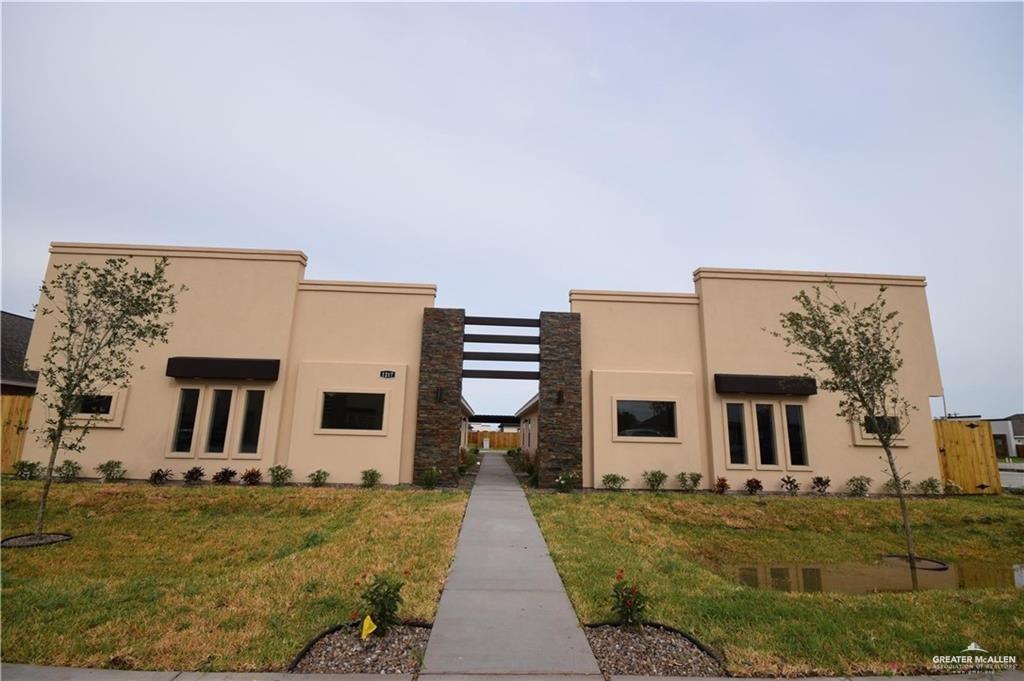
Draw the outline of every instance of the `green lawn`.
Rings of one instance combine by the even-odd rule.
[[[897,503],[889,499],[794,498],[604,492],[581,494],[532,493],[528,497],[578,615],[585,623],[609,620],[610,591],[618,568],[643,585],[653,599],[651,619],[683,630],[725,654],[729,673],[744,676],[823,674],[911,673],[924,672],[934,654],[956,654],[974,640],[994,654],[1016,654],[1024,664],[1024,592],[1011,587],[868,594],[793,593],[745,587],[716,566],[750,563],[833,563],[874,561],[883,553],[899,551],[903,541]],[[1024,562],[1024,499],[1009,496],[911,500],[911,509],[919,554],[944,560],[1007,565]]]
[[[114,666],[163,670],[282,670],[308,639],[326,627],[346,621],[358,605],[359,581],[363,572],[407,571],[402,618],[432,620],[454,548],[467,497],[465,492],[318,488],[168,487],[128,484],[73,483],[53,486],[47,530],[73,533],[73,541],[40,548],[2,550],[2,645],[4,662],[95,667]],[[2,519],[4,537],[30,531],[40,484],[3,480]]]

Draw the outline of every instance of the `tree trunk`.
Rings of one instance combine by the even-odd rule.
[[[42,534],[45,513],[49,490],[51,486],[55,460],[58,453],[63,435],[63,420],[58,422],[56,429],[56,436],[52,445],[47,469],[39,505],[34,534],[37,536]]]
[[[906,542],[908,559],[911,573],[912,589],[915,591],[919,589],[917,568],[913,537],[906,500],[902,486],[902,482],[897,470],[894,456],[889,445],[883,445],[899,501]]]

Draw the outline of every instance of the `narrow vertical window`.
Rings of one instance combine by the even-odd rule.
[[[246,395],[242,428],[239,449],[239,453],[256,453],[258,448],[265,391],[261,390],[246,390]]]
[[[232,391],[227,389],[218,389],[213,391],[213,399],[210,411],[209,426],[207,437],[206,452],[211,453],[223,453],[225,449],[227,430],[231,404]]]
[[[785,412],[789,448],[790,464],[794,466],[807,466],[808,462],[804,424],[803,409],[801,405],[785,405]]]
[[[743,403],[730,403],[726,404],[730,463],[743,465],[748,464],[744,407]]]
[[[760,460],[760,465],[778,465],[778,460],[775,441],[773,410],[773,404],[759,404],[755,406]]]
[[[172,451],[177,452],[191,452],[192,445],[200,391],[196,388],[183,388],[180,393],[177,418]]]

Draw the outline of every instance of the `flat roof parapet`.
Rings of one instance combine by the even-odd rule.
[[[300,291],[371,293],[436,296],[437,287],[433,284],[401,283],[389,282],[335,281],[327,280],[301,280],[297,286]]]
[[[699,304],[699,297],[696,293],[662,292],[610,291],[604,290],[584,290],[572,289],[569,294],[570,303],[577,301],[606,302],[642,303],[679,304]]]
[[[105,255],[117,257],[139,256],[148,257],[179,257],[294,262],[305,266],[308,258],[304,252],[293,250],[255,249],[153,245],[63,242],[51,242],[49,251],[53,254]]]
[[[764,281],[784,281],[806,283],[823,283],[830,280],[838,284],[859,284],[897,286],[915,286],[922,287],[926,285],[926,277],[920,276],[831,272],[717,268],[700,267],[693,272],[694,282],[703,279],[722,279]]]

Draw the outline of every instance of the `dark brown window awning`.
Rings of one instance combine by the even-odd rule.
[[[170,357],[167,362],[166,375],[173,378],[192,379],[251,380],[265,381],[276,381],[279,374],[280,361],[275,359],[226,358],[205,357]]]
[[[715,389],[718,394],[750,394],[803,396],[817,394],[816,380],[810,377],[796,376],[754,375],[729,374],[715,374]]]

